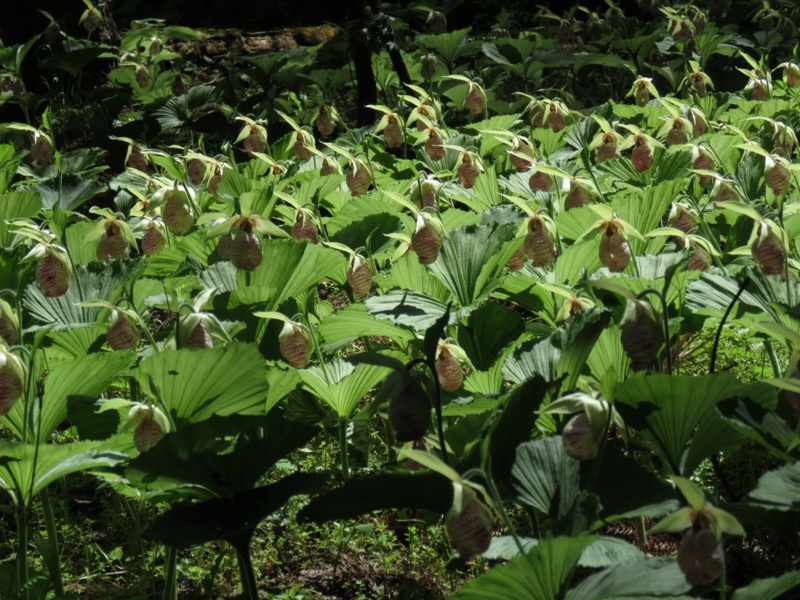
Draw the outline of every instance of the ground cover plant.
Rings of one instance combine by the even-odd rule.
[[[800,59],[793,41],[800,15],[792,3],[641,3],[635,14],[616,6],[498,10],[492,28],[449,29],[458,6],[375,4],[344,24],[248,36],[233,49],[221,52],[218,33],[152,18],[116,23],[87,0],[77,24],[43,12],[41,35],[0,49],[0,202],[0,481],[3,492],[0,598],[315,598],[790,598],[796,592],[800,506],[800,283],[800,186],[796,130],[800,125]]]

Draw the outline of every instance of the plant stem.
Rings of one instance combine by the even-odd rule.
[[[740,285],[739,289],[733,298],[722,318],[717,330],[712,348],[709,370],[709,373],[714,373],[715,371],[719,343],[723,327],[729,316],[734,306],[751,280],[747,276]]]
[[[770,339],[764,340],[764,344],[767,350],[773,372],[773,377],[777,378],[781,377],[782,370],[780,366],[779,360],[774,347]]]
[[[515,528],[511,522],[506,511],[501,497],[491,474],[490,456],[489,458],[489,468],[484,472],[484,476],[489,486],[499,516],[504,525],[511,534],[520,555],[527,555]]]
[[[165,559],[165,565],[166,569],[165,574],[165,583],[163,596],[163,600],[177,600],[177,552],[175,548],[171,546],[166,546]]]
[[[326,383],[330,386],[331,382],[322,354],[316,335],[310,321],[310,318],[306,314],[306,320],[312,341],[313,348],[318,360]]]
[[[60,565],[60,554],[55,522],[50,495],[46,488],[40,493],[40,499],[47,532],[48,538],[53,548],[54,559],[51,565],[47,565],[52,569],[50,574],[54,585],[56,597],[63,597],[65,593]]]
[[[252,562],[249,550],[249,544],[242,547],[237,543],[236,549],[239,568],[243,591],[243,597],[248,600],[258,600],[258,589]]]
[[[426,362],[431,373],[435,384],[435,402],[434,402],[437,420],[437,430],[442,458],[445,464],[449,466],[446,444],[443,429],[443,418],[441,400],[441,388],[435,368],[435,366]]]
[[[640,542],[643,547],[647,544],[647,533],[643,516],[639,516],[636,521],[637,527],[637,534]]]
[[[28,564],[27,560],[28,542],[28,514],[24,494],[18,498],[17,511],[17,585],[19,592],[19,596],[21,600],[29,600],[29,589],[27,585],[28,579]]]
[[[339,433],[340,455],[340,462],[343,477],[346,481],[349,477],[349,464],[347,442],[347,419],[339,418]]]

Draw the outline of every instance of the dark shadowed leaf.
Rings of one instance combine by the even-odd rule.
[[[145,536],[167,545],[181,548],[219,540],[231,541],[235,545],[249,540],[258,524],[267,516],[283,506],[292,496],[317,492],[324,488],[326,476],[317,474],[296,473],[286,477],[275,483],[237,494],[229,498],[219,498],[188,505],[177,506],[156,518],[144,532]]]
[[[306,443],[318,432],[317,428],[286,420],[275,413],[265,417],[246,417],[238,415],[227,417],[213,417],[202,422],[189,425],[167,435],[153,448],[132,460],[126,470],[126,476],[134,485],[152,492],[189,494],[203,500],[218,497],[228,497],[248,491],[275,462]]]
[[[453,490],[451,481],[436,472],[410,473],[386,473],[349,481],[343,486],[314,499],[299,514],[299,520],[319,522],[356,517],[377,510],[393,508],[404,508],[428,510],[444,514],[449,510],[452,504]]]
[[[788,598],[787,593],[800,585],[800,571],[790,571],[777,577],[764,579],[758,579],[752,582],[748,586],[736,590],[732,596],[732,600],[772,600],[776,598]]]

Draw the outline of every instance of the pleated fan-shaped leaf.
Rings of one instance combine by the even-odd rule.
[[[256,414],[264,412],[268,388],[264,361],[255,344],[233,343],[228,345],[200,351],[184,350],[167,350],[144,359],[134,373],[144,390],[154,398],[160,398],[175,418],[192,422],[200,421],[216,414],[223,416],[234,414]]]
[[[379,319],[388,319],[396,324],[408,326],[417,331],[422,331],[427,329],[437,321],[447,310],[446,304],[421,293],[405,290],[394,290],[386,293],[368,298],[365,302],[367,312]],[[474,305],[450,312],[450,323],[458,322],[462,318],[470,314],[476,308]]]
[[[502,566],[496,567],[479,577],[467,583],[457,592],[450,597],[454,600],[508,600],[512,598],[531,600],[552,600],[563,597],[571,574],[584,550],[594,539],[590,536],[562,537],[540,541],[527,556],[520,556]]]
[[[520,337],[524,330],[523,320],[518,312],[496,303],[488,303],[478,309],[469,316],[466,326],[458,328],[458,343],[466,352],[475,368],[481,371],[486,371],[490,369],[503,349]]]
[[[417,38],[417,43],[422,47],[436,52],[448,64],[452,64],[452,62],[458,55],[460,51],[465,45],[466,36],[471,29],[466,28],[441,34],[421,36]]]
[[[424,265],[420,264],[416,256],[409,253],[396,262],[386,276],[378,279],[376,283],[384,291],[396,289],[415,291],[434,299],[443,304],[447,302],[450,297],[450,293],[447,287],[437,278],[432,275]]]
[[[633,545],[619,538],[604,536],[595,538],[585,549],[578,562],[578,566],[590,568],[602,568],[635,561],[643,560],[645,554]],[[520,555],[519,548],[511,535],[493,537],[490,548],[483,555],[484,559],[495,560],[510,560]],[[525,552],[529,551],[539,543],[539,539],[531,538],[519,538]]]
[[[293,240],[266,240],[262,245],[264,256],[262,263],[254,271],[247,273],[241,271],[237,272],[237,289],[230,294],[232,302],[243,304],[260,304],[259,308],[265,310],[277,310],[278,306],[287,299],[296,297],[308,291],[325,279],[331,279],[342,284],[346,279],[347,260],[340,252],[303,242],[297,242]]]
[[[23,295],[23,306],[37,320],[45,324],[52,324],[56,330],[85,325],[94,325],[103,309],[99,307],[83,307],[77,305],[85,299],[113,301],[118,289],[130,279],[138,266],[135,261],[119,260],[102,264],[96,263],[90,266],[78,266],[72,274],[67,292],[63,296],[47,298],[37,284],[27,285]]]
[[[689,599],[685,595],[692,587],[686,581],[675,560],[666,558],[655,558],[646,560],[634,560],[613,566],[588,577],[566,595],[566,600],[590,600],[636,598],[641,600],[672,599]]]
[[[59,363],[52,367],[45,381],[41,409],[33,412],[35,423],[34,432],[37,428],[43,441],[67,418],[69,396],[98,397],[126,370],[134,363],[135,355],[132,351],[95,353]],[[13,407],[7,416],[0,418],[0,421],[21,438],[22,434],[25,410],[25,402],[21,399]]]
[[[430,471],[418,473],[397,473],[385,472],[375,475],[350,480],[342,486],[312,500],[298,515],[300,521],[324,522],[336,519],[352,518],[381,509],[402,508],[429,510],[444,514],[451,508],[453,500],[453,491],[452,482],[440,474]]]
[[[692,467],[700,460],[707,458],[694,453],[692,464],[687,464],[684,459],[688,447],[694,444],[693,433],[700,424],[705,429],[719,427],[719,435],[712,438],[707,432],[704,438],[706,453],[714,447],[706,442],[713,438],[724,447],[739,440],[739,435],[725,423],[712,417],[719,401],[734,394],[738,384],[737,379],[725,374],[716,374],[697,377],[678,375],[665,375],[657,374],[643,377],[631,378],[616,387],[616,398],[623,417],[630,426],[645,431],[656,449],[669,464],[675,473],[687,475],[692,473],[686,467]]]
[[[768,400],[752,397],[752,389],[750,394],[729,398],[719,403],[717,407],[725,422],[740,434],[756,442],[772,454],[784,460],[792,460],[790,450],[796,446],[797,436],[792,425],[776,410],[774,389],[772,389],[772,398]],[[796,380],[788,379],[774,380],[791,384]],[[764,383],[758,384],[767,387]]]
[[[440,252],[438,259],[429,266],[430,272],[444,283],[460,306],[465,307],[476,302],[499,285],[504,268],[516,249],[507,243],[515,237],[519,224],[515,222],[485,222],[478,225],[466,226],[450,232]]]
[[[288,420],[276,413],[265,416],[251,416],[233,415],[226,417],[213,417],[197,423],[192,423],[166,435],[156,446],[133,459],[126,469],[126,478],[139,488],[168,497],[172,494],[187,495],[203,500],[219,497],[227,497],[245,492],[253,487],[264,474],[279,460],[294,450],[304,445],[318,432],[317,428]]]
[[[522,344],[506,360],[503,367],[503,375],[514,382],[519,383],[537,375],[542,376],[548,381],[553,381],[562,375],[566,375],[565,389],[570,389],[579,376],[597,340],[609,322],[611,312],[599,309],[592,309],[576,313],[572,322],[564,324],[552,332],[550,336],[542,340],[533,340]]]
[[[292,496],[320,491],[324,488],[325,475],[309,473],[294,473],[268,485],[245,491],[229,497],[212,499],[188,505],[179,505],[158,516],[145,531],[144,535],[167,545],[181,548],[225,539],[235,545],[248,543],[259,523],[271,513],[282,507]]]
[[[69,474],[100,467],[113,467],[127,460],[127,453],[109,449],[108,442],[83,441],[62,445],[43,444],[39,445],[15,443],[7,440],[0,440],[0,487],[12,493],[16,500],[30,504],[33,497],[55,481]]]
[[[300,371],[301,379],[305,388],[331,407],[342,420],[349,417],[359,402],[366,397],[367,393],[387,376],[392,370],[385,367],[365,363],[354,365],[344,360],[340,359],[326,363],[324,370],[320,367],[312,367]]]
[[[800,506],[800,461],[793,464],[786,465],[766,473],[760,477],[755,489],[749,493],[749,497],[758,502],[783,510],[794,507]]]
[[[18,190],[0,194],[0,247],[9,247],[12,236],[9,232],[9,226],[3,221],[22,218],[30,218],[36,215],[42,207],[42,199],[40,194],[35,190]],[[2,156],[0,156],[0,163],[4,163]]]
[[[516,450],[516,460],[512,469],[513,484],[522,502],[554,517],[562,516],[568,512],[578,496],[580,489],[580,473],[578,461],[568,456],[560,436],[552,436],[547,438],[521,444]]]
[[[318,326],[317,331],[327,343],[351,341],[362,336],[386,336],[403,347],[411,340],[416,339],[416,335],[410,329],[393,324],[386,320],[378,320],[367,312],[363,304],[353,304],[323,319]]]
[[[746,587],[737,589],[733,594],[732,600],[772,600],[776,598],[788,598],[787,593],[800,585],[800,571],[795,570],[787,572],[777,577],[762,579],[757,579],[753,581]]]

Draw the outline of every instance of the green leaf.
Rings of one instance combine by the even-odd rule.
[[[321,336],[328,345],[334,342],[349,342],[359,337],[366,336],[378,336],[387,337],[402,347],[406,346],[411,340],[416,339],[416,335],[411,330],[391,323],[386,320],[380,320],[369,314],[363,304],[353,304],[321,320],[316,330]]]
[[[787,450],[796,444],[796,436],[792,426],[771,406],[752,398],[738,396],[721,402],[718,407],[719,412],[727,423],[741,434],[757,442],[774,455],[784,460],[793,460]]]
[[[675,560],[666,558],[654,558],[647,560],[631,561],[611,567],[588,577],[566,595],[566,600],[600,600],[616,598],[640,599],[675,598],[689,591],[692,587],[686,581]]]
[[[734,393],[739,382],[727,374],[716,374],[697,377],[678,375],[669,376],[657,374],[643,377],[631,378],[617,386],[616,393],[618,408],[626,422],[636,428],[644,430],[658,452],[669,464],[674,473],[689,476],[691,472],[685,470],[684,456],[691,444],[694,431],[702,423],[706,426],[718,402]]]
[[[555,280],[573,288],[587,274],[592,274],[602,266],[599,256],[598,242],[593,241],[577,244],[567,247],[557,258],[555,265]]]
[[[602,536],[596,539],[590,544],[586,548],[582,554],[578,564],[582,567],[593,568],[599,568],[627,564],[640,561],[644,559],[644,553],[632,544],[624,540],[613,537]]]
[[[375,254],[385,249],[392,240],[385,234],[396,233],[402,229],[403,225],[402,220],[396,215],[384,212],[374,214],[362,215],[360,219],[338,229],[335,234],[330,234],[330,241],[342,244],[352,249],[365,248],[369,255]],[[340,217],[343,211],[339,211],[334,218]],[[326,225],[330,226],[330,222]]]
[[[475,198],[472,207],[475,212],[481,212],[489,210],[502,201],[496,175],[494,166],[488,166],[485,171],[478,175],[474,183],[473,190],[475,194]]]
[[[622,539],[604,536],[596,538],[585,548],[578,562],[579,566],[589,568],[600,568],[644,560],[644,554],[636,547]],[[499,536],[493,538],[489,549],[482,555],[486,560],[510,560],[520,555],[519,549],[512,536]],[[527,553],[539,543],[539,539],[527,538],[519,538],[523,549]]]
[[[51,298],[46,297],[37,284],[28,284],[23,294],[23,306],[34,318],[43,323],[55,325],[54,330],[62,330],[77,326],[93,325],[101,312],[101,308],[77,306],[83,300],[82,291],[94,299],[110,300],[118,287],[130,276],[132,263],[124,261],[113,261],[112,263],[88,268],[80,266],[73,271],[70,277],[70,284],[66,294],[62,296]]]
[[[188,505],[179,505],[158,516],[144,532],[144,536],[166,545],[181,548],[202,544],[217,540],[226,540],[235,545],[248,543],[259,523],[270,514],[283,506],[292,496],[320,491],[324,488],[325,476],[320,474],[294,473],[272,484],[245,491],[228,498],[219,498]]]
[[[278,461],[294,450],[305,445],[318,432],[317,428],[287,420],[275,413],[265,417],[247,417],[239,415],[224,417],[213,416],[206,420],[183,427],[175,432],[168,433],[155,447],[133,459],[126,469],[126,478],[140,489],[169,495],[177,492],[184,497],[188,494],[202,500],[218,497],[228,497],[246,492]]]
[[[534,377],[512,389],[498,408],[499,415],[491,426],[490,435],[483,441],[481,449],[482,465],[490,459],[494,478],[499,483],[510,486],[512,469],[516,461],[516,453],[518,445],[529,439],[537,418],[536,412],[540,407],[545,397],[550,391],[549,387],[541,377]],[[467,458],[465,466],[478,466],[467,462],[471,457]]]
[[[380,278],[377,282],[382,290],[391,290],[396,288],[418,292],[445,304],[450,298],[450,293],[447,287],[438,279],[432,276],[424,265],[420,264],[416,256],[407,254],[392,266],[391,270],[385,278]]]
[[[505,565],[493,568],[487,573],[467,583],[457,592],[450,597],[454,600],[507,600],[512,598],[530,600],[553,600],[563,596],[571,574],[584,550],[593,540],[588,535],[575,538],[561,537],[548,540],[541,540],[527,556],[517,557]]]
[[[512,477],[521,502],[533,507],[546,514],[556,518],[566,515],[572,508],[578,497],[580,490],[580,475],[578,462],[568,456],[560,436],[552,436],[547,438],[522,444],[517,447],[516,458],[512,471]]]
[[[594,461],[587,461],[581,464],[581,477],[582,485],[598,496],[602,506],[601,517],[605,523],[625,518],[642,516],[659,517],[678,509],[679,505],[674,488],[609,442],[600,457]]]
[[[177,128],[188,126],[195,112],[199,109],[217,101],[222,97],[222,91],[211,85],[196,85],[180,96],[170,98],[161,106],[152,111],[152,115],[158,122],[161,127],[162,133],[167,133]]]
[[[465,307],[474,303],[499,285],[506,263],[517,249],[508,243],[515,237],[519,225],[513,222],[495,223],[466,226],[450,232],[436,262],[429,266],[431,274],[440,279],[451,292],[460,306]]]
[[[332,408],[341,419],[347,419],[361,400],[365,397],[370,390],[383,380],[392,371],[388,368],[369,364],[359,364],[355,366],[344,360],[339,359],[326,363],[325,367],[311,367],[300,371],[300,376],[305,388],[314,394]]]
[[[416,38],[416,42],[422,47],[437,52],[447,64],[452,64],[454,60],[458,55],[465,42],[466,37],[471,29],[467,28],[442,34],[421,36]]]
[[[619,218],[627,222],[642,234],[649,232],[660,224],[670,205],[685,187],[685,180],[675,177],[643,190],[626,191],[616,194],[611,201],[611,206]],[[630,239],[629,243],[634,254],[643,253],[644,243],[635,239]],[[685,175],[688,170],[684,170],[680,175]],[[692,156],[689,152],[689,162]]]
[[[74,78],[78,76],[90,63],[108,53],[111,48],[100,46],[82,48],[66,52],[59,52],[45,58],[39,62],[39,68],[46,70],[57,69],[65,71]]]
[[[385,472],[374,476],[350,480],[340,487],[311,501],[297,516],[300,521],[324,522],[332,520],[353,518],[377,510],[395,508],[403,508],[429,510],[443,514],[449,510],[453,501],[453,488],[450,480],[435,472],[426,472],[411,474]]]
[[[30,218],[36,215],[41,208],[42,204],[41,194],[34,190],[17,190],[0,194],[0,246],[5,247],[9,246],[11,241],[11,235],[8,230],[8,225],[1,221],[22,218]]]
[[[501,560],[508,561],[521,555],[519,549],[512,535],[507,535],[493,537],[489,549],[482,555],[485,560]],[[518,540],[526,554],[539,543],[539,539],[523,537]]]
[[[127,454],[109,450],[109,442],[90,442],[84,441],[63,445],[46,445],[20,444],[0,439],[0,487],[13,493],[17,501],[23,500],[28,506],[34,497],[51,483],[69,474],[100,467],[113,467],[127,460]]]
[[[524,330],[523,320],[519,313],[498,303],[489,303],[480,307],[469,316],[466,325],[459,326],[457,340],[459,345],[466,352],[475,368],[481,371],[489,370],[496,361],[502,350],[518,339]]]
[[[151,397],[159,399],[176,418],[193,422],[204,420],[215,414],[222,416],[234,414],[256,414],[264,412],[267,393],[266,371],[263,359],[255,345],[236,342],[225,346],[200,351],[186,350],[167,350],[146,358],[134,372],[136,378]]]
[[[606,67],[623,67],[627,64],[617,55],[613,54],[587,53],[577,53],[575,56],[575,62],[573,66],[573,72],[577,73],[585,67],[590,65]]]
[[[800,571],[791,571],[774,578],[758,579],[753,581],[746,587],[737,589],[733,594],[732,600],[772,600],[779,597],[787,597],[783,595],[800,585]]]
[[[368,298],[365,302],[367,312],[379,319],[388,319],[396,324],[410,327],[417,331],[423,331],[432,326],[447,310],[447,305],[421,293],[410,291],[397,290]],[[450,312],[450,324],[457,322],[462,318],[470,314],[475,307],[473,306]]]
[[[41,409],[34,412],[36,420],[33,430],[37,429],[43,441],[67,418],[68,400],[70,396],[98,397],[127,369],[132,365],[135,359],[135,353],[128,351],[92,354],[60,363],[52,367],[45,381]],[[25,409],[25,401],[18,401],[7,415],[0,420],[19,437],[22,437]]]
[[[520,345],[505,362],[503,368],[504,376],[514,382],[521,382],[535,375],[540,375],[548,381],[553,381],[565,374],[568,380],[564,383],[564,389],[571,389],[579,377],[596,341],[610,320],[610,312],[602,309],[591,309],[578,312],[571,323],[565,323],[544,340],[535,340]]]
[[[107,189],[105,185],[79,175],[71,174],[65,174],[54,178],[41,181],[27,189],[36,191],[41,195],[42,209],[51,209],[56,205],[65,210],[73,210]]]
[[[340,252],[302,242],[292,240],[270,240],[263,243],[264,258],[260,266],[250,273],[237,272],[237,289],[232,292],[230,308],[234,308],[236,304],[260,304],[259,308],[265,310],[276,310],[286,299],[298,297],[314,287],[327,277],[342,284],[346,278],[347,260]]]
[[[766,473],[760,477],[754,490],[748,496],[757,502],[783,510],[800,505],[800,461],[793,464],[786,465]]]

